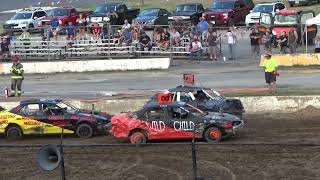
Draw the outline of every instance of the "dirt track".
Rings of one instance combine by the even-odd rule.
[[[295,179],[299,180],[320,179],[320,146],[302,146],[298,144],[320,144],[320,111],[312,108],[308,108],[305,110],[290,114],[280,114],[246,115],[246,128],[236,137],[227,140],[218,145],[197,145],[197,152],[199,175],[206,179],[232,180],[237,179],[249,180],[254,179]],[[191,149],[190,145],[165,145],[161,144],[143,147],[90,147],[81,148],[69,147],[65,148],[65,162],[67,179],[151,179],[162,179],[183,180],[192,178],[192,172]],[[36,164],[35,157],[38,148],[0,148],[0,179],[60,179],[58,170],[48,173],[41,171]],[[65,144],[94,144],[119,143],[115,138],[102,136],[84,140],[69,136],[65,140]],[[0,145],[11,144],[38,144],[59,143],[59,137],[39,137],[33,138],[29,137],[22,141],[10,142],[0,139]],[[283,145],[231,145],[235,143],[239,144],[248,143],[270,143]],[[296,144],[289,146],[285,144]]]

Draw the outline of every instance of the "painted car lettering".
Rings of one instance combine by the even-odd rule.
[[[4,119],[15,118],[17,116],[15,115],[0,115],[0,119]]]
[[[190,121],[174,121],[173,125],[176,132],[177,131],[188,131],[193,130],[193,129],[195,126],[194,122]]]
[[[64,119],[64,116],[48,116],[48,119],[51,120],[59,120]]]
[[[37,126],[41,124],[41,122],[35,121],[26,121],[25,120],[24,125],[33,125]]]
[[[8,120],[0,120],[0,124],[8,124]]]
[[[162,121],[152,121],[150,126],[148,127],[151,129],[155,131],[156,131],[160,132],[165,130],[165,123]]]

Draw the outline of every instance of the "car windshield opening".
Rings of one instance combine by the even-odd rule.
[[[179,12],[187,12],[185,11],[190,12],[195,12],[196,10],[196,6],[194,5],[180,5],[182,6],[177,6],[176,11]]]
[[[234,2],[213,2],[209,7],[209,9],[233,9],[234,7]]]
[[[106,13],[116,11],[116,6],[114,5],[110,5],[106,6],[104,5],[100,5],[102,6],[97,6],[94,12],[95,13]]]
[[[79,109],[72,105],[66,102],[61,102],[57,103],[57,106],[63,109],[66,109],[68,113],[69,112],[74,112],[79,110]]]
[[[184,109],[182,106],[181,109],[182,109],[188,112],[188,111],[194,113],[198,113],[202,115],[205,115],[205,113],[201,110],[196,107],[192,106],[194,105],[189,104],[188,103],[186,107],[188,108]]]
[[[273,12],[273,5],[257,5],[257,6],[253,8],[252,12]]]
[[[49,10],[48,12],[48,16],[68,16],[69,14],[69,10],[65,9],[52,9],[54,10]]]
[[[148,10],[145,10],[141,11],[139,15],[137,16],[141,17],[146,16],[152,17],[150,16],[157,16],[158,15],[158,11],[160,10],[157,9],[152,9]]]
[[[32,13],[18,13],[11,19],[15,20],[22,19],[30,19],[32,15]]]
[[[297,15],[276,15],[275,18],[274,24],[279,25],[297,24],[298,22],[298,20]]]

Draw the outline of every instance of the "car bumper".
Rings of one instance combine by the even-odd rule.
[[[226,135],[233,135],[237,134],[240,130],[244,128],[244,126],[245,126],[243,121],[241,121],[241,123],[232,127],[233,128],[227,129],[224,131],[228,134]]]
[[[307,3],[310,1],[304,0],[292,0],[294,1],[289,1],[290,4],[303,5],[309,4]]]
[[[111,128],[111,123],[107,123],[109,124],[101,124],[97,125],[97,133],[100,134],[104,134],[108,133]]]
[[[222,20],[218,19],[220,20],[214,19],[209,18],[207,19],[208,23],[210,23],[214,25],[224,26],[228,25],[229,22],[228,19],[224,19]]]
[[[22,28],[26,28],[27,26],[27,24],[13,24],[15,25],[9,24],[4,24],[3,27],[4,30],[11,30],[18,31],[22,31]]]

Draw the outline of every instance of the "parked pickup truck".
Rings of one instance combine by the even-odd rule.
[[[199,21],[199,19],[204,11],[203,5],[199,3],[189,3],[185,4],[181,4],[176,6],[176,10],[172,13],[172,15],[168,17],[169,21],[171,22],[175,20],[176,18],[180,18],[182,21],[193,24],[197,24]]]
[[[75,9],[77,8],[69,7],[56,7],[58,8],[54,8],[48,11],[47,12],[47,17],[44,18],[39,22],[42,27],[44,27],[50,25],[50,21],[54,18],[57,18],[59,21],[60,26],[64,26],[71,22],[75,25],[77,25],[77,20],[80,14],[82,14],[84,18],[88,17],[91,13],[91,11],[82,11],[80,12]]]
[[[115,22],[115,25],[122,25],[124,24],[124,20],[128,20],[130,22],[137,17],[137,16],[140,12],[140,9],[138,9],[128,8],[125,4],[121,3],[105,3],[107,4],[102,4],[97,6],[93,13],[93,14],[90,15],[88,19],[89,25],[90,27],[93,23],[97,23],[100,25],[104,25],[108,22],[110,21],[109,14],[115,12],[118,16],[118,17]]]
[[[215,0],[209,7],[205,13],[203,15],[204,18],[209,22],[215,25],[224,25],[228,26],[238,24],[244,23],[245,21],[246,16],[250,13],[250,10],[254,7],[254,3],[250,0]]]

